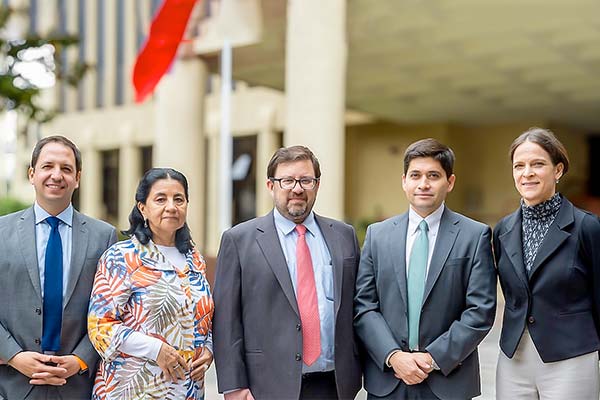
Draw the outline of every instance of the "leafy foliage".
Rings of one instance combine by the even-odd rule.
[[[0,198],[0,216],[12,213],[26,208],[30,206],[30,204],[25,203],[19,200],[9,197]]]
[[[70,47],[78,45],[78,37],[58,32],[51,32],[45,37],[32,33],[27,34],[24,39],[16,39],[10,35],[9,28],[11,18],[16,18],[25,11],[0,6],[0,110],[16,110],[26,117],[26,122],[33,121],[44,124],[55,116],[56,110],[47,109],[39,105],[37,101],[41,88],[22,70],[25,64],[37,63],[36,67],[54,75],[56,80],[61,80],[72,86],[76,86],[84,75],[89,66],[78,61],[70,63],[66,62],[65,51]]]

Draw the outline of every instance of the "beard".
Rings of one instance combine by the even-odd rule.
[[[303,221],[305,217],[309,214],[312,208],[312,204],[309,204],[308,196],[304,195],[297,195],[288,197],[286,203],[281,202],[276,205],[282,215],[298,224]],[[294,200],[300,200],[298,201],[292,201]]]
[[[288,213],[289,215],[293,217],[299,217],[304,216],[307,210],[307,206],[306,205],[300,206],[294,205],[290,205],[287,207]]]

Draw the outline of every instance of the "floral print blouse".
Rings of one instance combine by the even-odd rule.
[[[206,266],[203,258],[195,248],[186,253],[186,264],[183,269],[174,267],[151,240],[146,246],[133,237],[131,239],[116,243],[105,252],[99,261],[89,307],[88,322],[88,331],[91,342],[101,356],[101,361],[96,377],[93,393],[93,400],[175,399],[198,400],[204,398],[204,385],[202,381],[193,381],[187,371],[185,380],[174,383],[166,378],[155,360],[128,355],[120,351],[120,346],[132,332],[140,332],[150,337],[159,339],[177,349],[188,363],[206,347],[212,352],[212,318],[214,306],[209,286],[205,274]]]

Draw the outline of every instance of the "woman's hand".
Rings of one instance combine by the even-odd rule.
[[[211,351],[207,348],[203,347],[199,355],[192,361],[191,366],[191,373],[190,375],[193,380],[196,381],[203,379],[206,372],[210,366],[213,360],[213,355]]]
[[[164,373],[166,379],[170,380],[175,383],[180,379],[185,379],[185,373],[188,369],[184,359],[177,351],[175,348],[163,342],[160,349],[156,362]]]

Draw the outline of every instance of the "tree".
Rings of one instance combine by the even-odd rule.
[[[17,18],[26,14],[26,10],[17,10],[7,7],[0,6],[0,110],[15,110],[25,117],[25,123],[33,122],[44,123],[55,117],[56,110],[44,108],[38,104],[38,99],[42,89],[32,77],[31,67],[54,77],[55,81],[61,80],[72,86],[77,86],[89,66],[78,61],[66,64],[64,55],[67,48],[78,45],[78,37],[58,32],[51,32],[45,37],[30,32],[25,38],[15,38],[9,30],[11,18]]]

